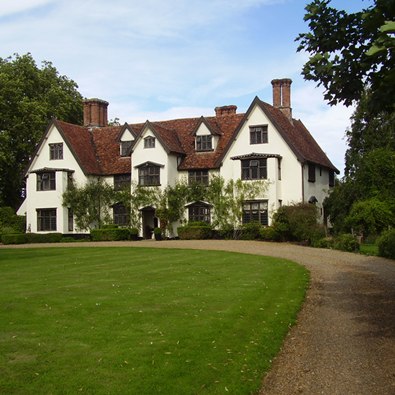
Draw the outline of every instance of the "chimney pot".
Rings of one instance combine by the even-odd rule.
[[[84,103],[84,126],[95,127],[103,127],[108,126],[108,121],[107,108],[109,104],[108,102],[97,98],[93,98],[91,99],[85,99],[83,103]]]

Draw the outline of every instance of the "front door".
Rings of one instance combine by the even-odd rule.
[[[155,216],[155,209],[152,207],[146,207],[141,210],[142,212],[143,237],[146,239],[151,239],[152,237],[153,232],[154,228],[158,226],[158,220]]]

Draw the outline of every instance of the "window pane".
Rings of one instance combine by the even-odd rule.
[[[37,212],[37,230],[40,231],[56,231],[56,209],[38,209]]]

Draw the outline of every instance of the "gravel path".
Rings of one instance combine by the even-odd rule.
[[[285,244],[244,241],[166,241],[116,242],[110,246],[212,249],[258,254],[286,258],[302,264],[311,271],[311,285],[304,305],[298,317],[298,322],[291,330],[279,355],[274,362],[272,369],[264,379],[260,393],[280,395],[295,394],[370,394],[395,394],[395,261],[330,250],[316,249]],[[108,245],[104,243],[67,243],[66,245],[80,246]],[[43,247],[43,245],[32,245],[28,247]]]

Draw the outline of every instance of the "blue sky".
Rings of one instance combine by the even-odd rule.
[[[214,114],[214,107],[232,104],[238,105],[238,112],[244,112],[256,95],[267,103],[272,103],[271,79],[287,77],[293,79],[291,101],[294,117],[302,120],[336,166],[343,172],[345,148],[344,131],[348,126],[352,109],[341,106],[331,107],[322,100],[322,90],[312,83],[302,80],[301,69],[307,58],[306,54],[296,52],[297,44],[293,41],[299,33],[307,31],[307,25],[303,20],[305,6],[309,1],[295,0],[111,0],[0,0],[0,57],[4,58],[16,53],[23,54],[30,52],[39,65],[44,60],[51,61],[58,71],[76,82],[82,95],[87,98],[96,97],[109,101],[109,119],[117,117],[123,122],[151,121]],[[369,6],[373,0],[332,0],[333,7],[354,11]]]

